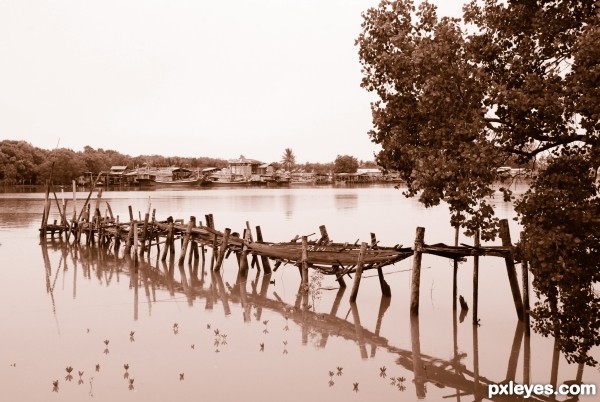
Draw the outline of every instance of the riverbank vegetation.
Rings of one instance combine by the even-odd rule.
[[[383,0],[363,14],[362,32],[356,41],[363,70],[362,87],[379,97],[372,105],[373,127],[369,137],[384,148],[377,156],[378,163],[386,168],[398,170],[407,184],[406,196],[415,196],[427,207],[445,201],[450,207],[452,225],[464,228],[470,237],[479,232],[485,241],[498,235],[498,221],[491,202],[500,167],[512,159],[533,166],[544,156],[548,165],[534,174],[530,189],[521,199],[515,199],[508,189],[503,189],[504,199],[514,201],[524,230],[519,249],[534,275],[534,288],[541,300],[535,307],[537,329],[542,333],[555,335],[559,346],[569,360],[594,364],[587,354],[592,345],[600,345],[600,296],[597,291],[600,278],[600,211],[599,190],[596,179],[600,161],[598,149],[600,128],[600,9],[598,2],[573,0],[553,1],[471,0],[463,7],[463,18],[438,18],[435,6],[424,0],[417,8],[412,0]]]
[[[208,157],[170,157],[158,155],[143,155],[132,157],[113,150],[95,149],[89,146],[84,147],[83,151],[75,151],[65,148],[58,148],[54,150],[41,149],[25,141],[3,140],[0,144],[0,185],[42,185],[49,179],[52,171],[52,181],[56,184],[69,184],[78,177],[82,175],[90,175],[95,176],[99,173],[108,171],[113,166],[126,166],[130,169],[143,166],[158,167],[178,166],[193,169],[201,169],[210,167],[223,168],[228,166],[228,160]],[[373,168],[377,166],[374,161],[359,161],[350,155],[338,155],[335,161],[330,163],[311,163],[297,164],[292,150],[287,148],[282,159],[272,163],[276,170],[283,168],[288,171],[295,169],[313,173],[324,174],[332,172],[355,173],[359,165],[364,167]]]

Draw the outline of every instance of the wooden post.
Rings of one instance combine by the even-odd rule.
[[[174,225],[171,221],[168,225],[167,234],[165,242],[165,246],[161,257],[161,261],[166,261],[167,253],[170,247],[172,248],[174,246],[173,237],[173,229]]]
[[[247,239],[245,234],[244,236],[244,240],[250,243],[254,242],[252,235],[252,234],[249,221],[246,221]],[[258,261],[258,256],[257,258],[256,254],[252,254],[252,261],[251,266],[256,266],[257,270],[260,271],[260,265]]]
[[[245,241],[250,239],[249,229],[245,229],[243,233],[244,243],[242,247],[242,251],[240,252],[238,257],[239,259],[239,273],[243,279],[247,278],[248,270],[248,261],[247,259],[248,249],[247,245]],[[244,290],[245,288],[245,282],[244,284]]]
[[[214,271],[214,267],[215,263],[218,258],[217,256],[218,252],[218,241],[217,234],[214,234],[212,246],[211,260],[211,264],[210,268],[211,272]]]
[[[147,234],[149,219],[149,213],[145,213],[141,236],[141,242],[140,253],[143,254],[146,250],[146,242]]]
[[[226,228],[224,232],[224,235],[221,241],[221,245],[220,245],[218,257],[215,268],[214,267],[215,271],[219,271],[223,263],[226,251],[228,247],[229,237],[231,232],[231,228]]]
[[[523,309],[523,316],[525,327],[525,332],[526,336],[530,336],[530,320],[529,311],[530,307],[529,296],[529,289],[528,262],[523,260],[521,265],[522,271],[522,275]]]
[[[514,261],[511,253],[511,255],[505,258],[506,268],[517,315],[519,320],[523,321],[523,304],[520,293]],[[500,237],[502,240],[502,245],[505,247],[512,247],[512,245],[508,222],[507,218],[500,220]]]
[[[269,259],[265,256],[261,256],[261,258],[264,274],[268,274],[272,273]],[[260,226],[256,226],[256,233],[257,241],[259,242],[263,242],[263,238],[262,233]]]
[[[40,237],[44,237],[46,236],[47,228],[47,223],[49,212],[49,206],[50,208],[49,199],[49,192],[50,184],[48,180],[47,183],[47,189],[45,197],[43,214],[40,229]]]
[[[382,293],[383,296],[387,297],[391,297],[391,289],[388,283],[384,279],[382,267],[378,267],[377,269],[380,286]],[[373,250],[377,249],[377,244],[376,235],[373,233],[371,233],[371,249],[374,249]]]
[[[308,293],[308,264],[307,247],[308,249],[307,242],[307,236],[302,236],[302,242],[301,265],[301,273],[302,291]]]
[[[425,228],[421,227],[417,227],[416,232],[416,236],[414,244],[414,250],[412,270],[411,296],[410,309],[411,315],[418,315],[419,309],[420,280],[420,275],[424,238]]]
[[[453,310],[457,310],[457,296],[458,298],[457,289],[457,279],[458,263],[458,259],[454,257],[453,264]],[[455,240],[454,245],[456,248],[459,244],[459,224],[457,223],[455,227]]]
[[[205,215],[206,226],[212,229],[214,229],[214,221],[213,216],[212,214],[209,214]]]
[[[479,262],[479,256],[477,250],[476,253],[473,258],[474,258],[473,271],[473,304],[472,321],[473,325],[477,326],[478,322],[478,284]],[[480,232],[478,228],[475,233],[474,244],[475,248],[480,248]]]
[[[183,265],[189,242],[191,236],[191,232],[192,226],[194,222],[190,219],[188,223],[187,229],[184,237],[181,254],[179,260],[179,265]]]
[[[322,226],[319,226],[321,237],[319,241],[318,240],[318,244],[324,244],[324,245],[328,244],[330,240],[326,229],[325,225],[320,225]]]
[[[346,288],[347,286],[344,279],[343,275],[339,276],[336,273],[336,280],[341,288]],[[332,267],[333,268],[337,271],[340,267],[338,264],[333,264]]]
[[[363,268],[364,257],[366,252],[367,246],[367,242],[362,242],[360,248],[354,280],[353,285],[350,296],[350,303],[356,303],[357,294],[359,289],[360,281],[362,276]]]
[[[128,208],[130,220],[130,227],[126,242],[125,251],[128,255],[131,251],[132,243],[133,242],[134,230],[134,222],[132,208],[129,204]]]
[[[411,346],[414,381],[417,399],[425,399],[426,393],[425,385],[427,380],[427,374],[425,371],[425,367],[423,363],[420,347],[420,329],[418,313],[410,315],[411,327]],[[424,228],[417,228],[417,238],[419,237],[418,230]]]
[[[190,251],[188,257],[188,264],[191,264],[194,257],[195,257],[197,261],[198,254],[197,245],[193,240],[192,231],[196,226],[196,217],[194,216],[190,216],[191,229],[190,230],[190,241],[189,245],[190,247]]]
[[[133,225],[133,234],[134,254],[134,260],[135,272],[137,272],[138,258],[138,229],[137,224],[134,220]]]

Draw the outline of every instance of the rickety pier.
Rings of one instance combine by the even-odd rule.
[[[127,219],[123,221],[113,214],[110,204],[106,202],[106,214],[99,213],[102,202],[102,189],[97,192],[96,199],[92,201],[93,188],[85,200],[79,212],[74,209],[72,220],[67,219],[67,201],[59,202],[56,193],[52,191],[60,218],[49,224],[50,191],[47,191],[40,230],[40,237],[64,236],[66,243],[78,245],[83,242],[88,245],[111,249],[118,253],[121,248],[136,261],[141,256],[150,254],[154,248],[157,256],[164,262],[168,256],[174,257],[179,248],[178,264],[183,265],[187,256],[188,262],[207,259],[206,248],[212,249],[210,256],[210,269],[216,271],[221,269],[224,260],[233,253],[237,257],[240,272],[246,273],[250,267],[266,272],[276,271],[283,265],[297,266],[301,276],[302,288],[308,289],[309,269],[320,271],[323,275],[333,275],[342,287],[346,287],[345,278],[349,278],[353,281],[350,301],[356,302],[363,271],[377,269],[382,295],[391,297],[390,285],[385,280],[384,268],[413,256],[410,312],[417,316],[419,307],[421,257],[424,253],[463,262],[468,256],[474,258],[473,294],[473,322],[477,323],[478,285],[478,260],[480,256],[491,256],[505,259],[508,278],[518,318],[523,321],[526,311],[523,305],[517,279],[512,245],[506,219],[501,222],[502,246],[481,246],[476,235],[475,245],[459,244],[452,246],[441,243],[425,244],[425,228],[417,227],[414,247],[392,246],[381,246],[372,232],[370,242],[332,242],[324,225],[319,227],[320,237],[316,240],[309,240],[309,236],[296,236],[287,242],[269,242],[263,240],[261,227],[256,226],[254,234],[248,221],[241,234],[228,228],[221,230],[216,229],[213,214],[206,214],[204,223],[191,216],[188,220],[171,218],[157,219],[155,210],[148,209],[143,216],[139,210],[135,217],[130,205]]]
[[[469,352],[458,352],[458,340],[460,335],[465,335],[463,329],[459,332],[457,315],[454,310],[452,334],[454,341],[454,356],[437,357],[421,352],[419,317],[414,315],[410,317],[410,345],[404,348],[395,345],[387,338],[381,335],[381,329],[390,304],[390,297],[381,296],[377,321],[372,331],[361,323],[360,313],[356,303],[349,302],[349,312],[345,315],[340,313],[343,297],[348,288],[340,287],[337,291],[330,308],[322,312],[313,311],[304,301],[308,296],[300,291],[295,303],[285,302],[274,292],[270,274],[258,275],[254,279],[238,275],[235,283],[229,284],[223,280],[222,273],[213,270],[205,274],[206,261],[194,260],[193,264],[178,265],[177,258],[170,258],[166,261],[151,261],[142,256],[136,265],[130,254],[117,253],[106,248],[102,249],[92,246],[66,247],[62,238],[42,242],[47,290],[53,303],[53,292],[59,276],[64,273],[61,267],[69,261],[83,270],[84,276],[102,278],[108,287],[119,275],[129,276],[134,303],[134,319],[138,320],[139,306],[147,306],[150,310],[153,303],[158,303],[156,295],[161,288],[173,295],[184,295],[189,305],[200,304],[207,310],[222,309],[224,315],[231,315],[233,310],[242,311],[244,322],[262,322],[264,311],[284,317],[286,325],[296,325],[303,333],[299,340],[304,345],[308,344],[313,336],[319,348],[327,348],[330,338],[341,338],[355,343],[357,355],[364,360],[375,358],[379,350],[395,355],[396,367],[389,367],[390,380],[398,382],[399,389],[413,383],[417,399],[425,398],[428,384],[446,390],[445,398],[472,396],[476,401],[487,398],[488,385],[503,384],[517,379],[519,356],[523,350],[523,373],[529,374],[531,353],[529,335],[524,335],[525,323],[517,321],[507,363],[499,360],[497,364],[506,364],[506,376],[492,379],[480,373],[479,360],[478,325],[466,327],[472,331],[473,349]],[[401,383],[391,377],[399,368],[413,374],[413,378]],[[59,269],[52,270],[49,248],[60,255]],[[531,401],[552,401],[550,397],[533,395]],[[557,378],[558,365],[553,365],[551,377]],[[507,400],[500,395],[489,399],[495,401]],[[77,281],[73,281],[73,291],[75,295]],[[394,321],[394,330],[402,330]],[[578,381],[581,381],[582,368],[578,374]],[[472,353],[472,364],[466,357]],[[352,320],[347,320],[351,312]]]

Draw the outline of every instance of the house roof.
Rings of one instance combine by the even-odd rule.
[[[236,165],[244,165],[248,164],[253,165],[260,165],[264,163],[262,162],[257,160],[246,158],[242,155],[240,155],[240,157],[236,159],[232,159],[228,160],[228,162],[231,166],[231,164]]]

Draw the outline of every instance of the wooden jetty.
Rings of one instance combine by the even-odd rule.
[[[191,216],[188,220],[168,218],[163,220],[156,219],[156,210],[147,210],[143,218],[141,212],[135,217],[130,206],[128,219],[121,221],[118,215],[114,215],[111,206],[107,203],[105,217],[100,212],[103,190],[98,190],[93,210],[91,198],[95,188],[91,189],[79,213],[74,208],[72,220],[67,219],[67,204],[65,200],[61,204],[53,191],[54,198],[61,219],[48,223],[51,203],[49,186],[46,195],[40,231],[40,237],[64,236],[66,242],[77,246],[85,236],[85,244],[117,250],[124,244],[124,253],[130,254],[136,262],[138,257],[145,254],[149,256],[154,247],[161,260],[165,262],[167,255],[174,256],[176,251],[175,241],[180,239],[179,265],[184,264],[187,254],[189,262],[205,257],[207,248],[212,248],[211,269],[217,271],[221,268],[224,259],[233,253],[237,256],[240,271],[246,271],[250,268],[262,269],[267,273],[289,264],[299,267],[303,288],[308,289],[309,269],[318,270],[325,275],[334,275],[341,287],[346,287],[344,277],[352,278],[353,284],[349,300],[356,301],[363,271],[377,269],[382,295],[391,297],[391,290],[384,277],[384,268],[413,256],[410,313],[418,315],[419,306],[421,255],[426,253],[454,260],[456,269],[456,261],[463,261],[468,257],[474,257],[473,294],[473,322],[477,324],[478,284],[478,261],[480,256],[493,256],[505,259],[508,278],[518,318],[522,321],[527,313],[523,304],[516,274],[512,245],[506,219],[501,222],[501,232],[502,246],[481,246],[477,235],[474,245],[461,244],[452,246],[441,243],[425,244],[425,228],[417,228],[414,247],[404,247],[397,245],[390,247],[381,246],[372,232],[370,242],[339,243],[331,241],[324,226],[319,226],[320,236],[318,240],[308,240],[308,236],[296,236],[288,242],[273,243],[263,240],[261,228],[257,225],[254,237],[248,221],[242,235],[227,228],[221,231],[216,229],[212,214],[205,215],[205,224]],[[453,294],[456,300],[456,274]]]
[[[286,303],[274,292],[268,292],[272,282],[270,273],[252,279],[239,275],[233,285],[223,282],[222,272],[211,270],[206,281],[205,268],[206,259],[200,268],[199,259],[189,266],[189,271],[179,264],[179,281],[175,277],[175,258],[154,263],[143,258],[136,265],[129,254],[118,256],[106,248],[101,249],[91,246],[76,248],[64,247],[64,241],[56,239],[41,244],[45,267],[46,285],[54,309],[54,289],[59,275],[64,272],[60,268],[53,272],[48,251],[49,246],[61,253],[60,265],[66,265],[68,257],[84,270],[84,277],[91,278],[93,273],[108,285],[119,275],[125,274],[131,279],[134,304],[134,319],[138,320],[139,304],[146,305],[150,308],[155,303],[157,290],[166,289],[172,295],[180,294],[185,296],[190,306],[202,302],[207,310],[214,310],[220,305],[225,315],[232,315],[232,306],[239,306],[245,322],[261,322],[264,310],[281,316],[301,329],[301,342],[305,346],[313,335],[319,348],[326,348],[330,338],[339,338],[356,343],[360,359],[375,358],[377,350],[383,350],[395,356],[396,365],[413,374],[413,379],[397,386],[406,388],[403,384],[413,384],[417,399],[425,399],[427,384],[446,389],[449,394],[443,397],[460,400],[460,396],[472,396],[476,400],[486,399],[489,384],[505,384],[516,379],[519,357],[523,349],[522,359],[524,378],[523,383],[529,384],[531,350],[529,346],[530,339],[524,323],[519,320],[516,324],[512,345],[508,354],[506,377],[493,380],[480,373],[479,362],[478,325],[470,326],[473,333],[472,367],[466,367],[464,360],[468,353],[458,351],[458,319],[454,310],[452,334],[454,341],[454,355],[450,358],[433,356],[422,352],[418,316],[410,315],[410,349],[404,349],[394,345],[380,334],[385,315],[390,305],[390,299],[382,294],[374,330],[367,329],[362,323],[356,303],[349,303],[350,311],[345,317],[338,316],[342,298],[347,289],[342,286],[338,289],[329,312],[316,312],[306,307],[301,298],[297,298],[294,304]],[[552,397],[532,395],[529,401],[550,402]],[[557,386],[558,363],[552,366],[552,385]],[[517,397],[493,396],[491,401],[524,400]],[[580,384],[583,368],[581,364],[576,381]],[[73,298],[76,293],[76,280],[73,284]],[[145,303],[139,303],[144,294],[147,299]],[[347,320],[349,313],[353,314],[351,322]]]

